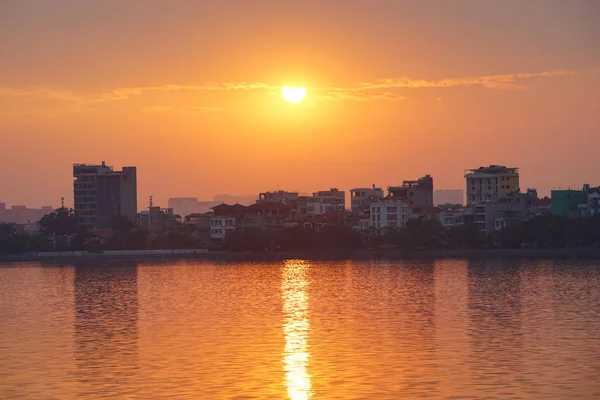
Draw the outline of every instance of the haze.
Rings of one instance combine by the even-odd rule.
[[[403,1],[231,1],[209,2],[143,0],[63,1],[8,0],[0,2],[0,200],[9,204],[58,205],[62,196],[72,204],[72,163],[98,163],[103,160],[118,168],[124,165],[138,166],[140,208],[152,194],[156,204],[166,206],[168,197],[192,196],[209,200],[217,193],[248,194],[277,188],[305,192],[328,189],[397,184],[430,173],[435,179],[435,189],[464,187],[463,170],[493,163],[520,167],[522,187],[537,187],[542,195],[554,187],[600,183],[595,164],[600,138],[600,3],[593,0]],[[290,105],[280,97],[281,86],[307,87],[307,96],[304,102]]]

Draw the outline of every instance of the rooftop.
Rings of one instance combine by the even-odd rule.
[[[470,172],[474,174],[491,174],[502,173],[507,172],[518,173],[518,167],[508,167],[500,165],[491,165],[489,166],[482,166],[478,168],[474,169],[470,169],[464,170]]]

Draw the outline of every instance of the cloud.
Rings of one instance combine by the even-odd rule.
[[[173,112],[194,114],[205,113],[217,112],[224,111],[220,108],[212,107],[190,106],[181,107],[161,106],[153,106],[151,107],[142,107],[141,109],[143,112],[152,113]]]
[[[333,102],[352,101],[360,102],[373,101],[399,101],[407,99],[403,94],[398,93],[401,89],[405,94],[407,90],[425,88],[480,87],[497,90],[526,90],[523,81],[534,78],[549,78],[559,76],[576,75],[575,71],[553,70],[530,73],[519,73],[462,78],[448,78],[437,80],[414,79],[406,77],[381,79],[368,82],[362,82],[354,86],[338,87],[308,88],[314,95],[315,101],[329,101]],[[12,102],[21,102],[51,100],[68,103],[67,112],[90,110],[94,104],[125,101],[134,97],[143,97],[146,93],[159,92],[266,92],[273,93],[278,91],[280,87],[261,82],[223,82],[202,85],[190,84],[171,84],[148,86],[116,88],[91,94],[45,88],[20,88],[0,87],[0,97],[7,97]],[[178,107],[161,105],[142,107],[143,112],[164,112],[197,113],[223,111],[215,107]]]
[[[323,95],[318,93],[315,97],[319,100],[338,102],[347,100],[359,102],[384,100],[391,101],[405,100],[407,97],[388,91],[377,93],[372,93],[356,91],[348,91],[344,89],[336,88],[323,91]]]
[[[444,88],[462,86],[481,86],[492,89],[522,89],[526,88],[518,81],[538,77],[549,77],[575,75],[575,71],[556,70],[533,73],[522,73],[484,76],[465,78],[449,78],[438,80],[416,80],[405,77],[399,78],[383,79],[370,82],[364,82],[353,88],[345,88],[346,91],[357,91],[405,88]]]

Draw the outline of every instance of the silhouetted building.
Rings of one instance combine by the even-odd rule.
[[[195,197],[183,197],[181,198],[169,198],[168,203],[168,208],[171,208],[175,214],[182,216],[186,216],[190,214],[199,214],[209,212],[211,211],[211,208],[222,203],[217,201],[200,201]]]
[[[55,210],[50,206],[44,206],[38,209],[34,208],[28,208],[23,205],[13,205],[11,208],[7,209],[5,203],[0,203],[0,222],[5,222],[19,224],[25,224],[38,222],[45,215],[53,212]]]
[[[430,175],[426,175],[416,180],[405,180],[401,186],[392,186],[388,188],[388,195],[397,199],[408,201],[411,206],[428,207],[433,207],[433,179]]]
[[[74,206],[77,222],[88,229],[101,229],[108,228],[115,217],[121,215],[135,222],[137,214],[137,186],[136,167],[123,167],[123,171],[115,171],[103,161],[101,165],[79,164],[73,164],[74,188]]]
[[[179,215],[174,213],[173,209],[169,208],[162,208],[158,206],[150,206],[148,210],[142,211],[139,215],[139,225],[143,228],[157,232],[165,231],[177,227],[181,222],[181,218]]]

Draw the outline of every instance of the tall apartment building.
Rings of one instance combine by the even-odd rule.
[[[388,188],[388,193],[391,197],[408,201],[412,206],[419,207],[433,207],[433,179],[430,175],[426,175],[416,180],[405,180],[401,186],[392,186]]]
[[[469,173],[465,174],[466,182],[467,205],[478,204],[497,200],[500,195],[508,194],[519,190],[519,175],[518,168],[495,165],[491,165],[487,167],[481,167],[469,170]]]
[[[73,164],[74,188],[74,206],[77,222],[88,229],[97,229],[108,228],[113,218],[118,215],[126,217],[132,221],[136,221],[137,213],[137,186],[136,167],[123,167],[122,171],[115,171],[103,161],[100,165],[84,164]]]
[[[364,216],[369,215],[370,209],[370,204],[375,201],[384,197],[384,193],[382,188],[378,188],[374,185],[370,188],[356,188],[350,190],[351,196],[351,214],[358,216]]]

